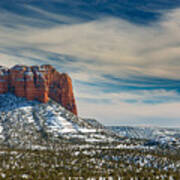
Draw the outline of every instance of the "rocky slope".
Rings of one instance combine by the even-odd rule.
[[[71,78],[66,74],[57,72],[56,69],[51,66],[52,65],[32,66],[31,67],[20,65],[16,65],[10,69],[0,66],[0,94],[10,92],[14,94],[19,97],[24,97],[28,99],[29,100],[37,100],[41,102],[47,103],[49,98],[49,97],[55,101],[59,103],[68,110],[72,112],[77,115],[77,109],[73,92],[72,83]]]
[[[145,144],[149,141],[127,138],[121,138],[117,136],[95,120],[91,119],[83,119],[78,117],[51,99],[46,103],[42,103],[38,101],[29,101],[25,98],[19,97],[8,93],[0,95],[0,179],[53,179],[64,179],[78,177],[82,179],[89,179],[89,177],[101,177],[112,179],[113,177],[129,179],[132,177],[136,179],[143,177],[147,180],[149,176],[155,179],[172,179],[172,175],[175,179],[179,179],[179,171],[180,167],[179,154],[179,146],[162,146],[158,144],[155,146]]]
[[[103,142],[114,141],[113,133],[112,133],[105,129],[88,122],[88,121],[78,117],[69,111],[68,111],[59,104],[54,101],[50,99],[47,103],[41,103],[37,101],[28,101],[24,98],[17,97],[12,94],[1,94],[0,97],[0,143],[12,147],[22,147],[31,148],[39,146],[48,146],[54,142],[70,141],[73,142],[78,140],[78,142]]]

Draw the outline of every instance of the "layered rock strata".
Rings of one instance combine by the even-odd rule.
[[[54,69],[51,65],[33,66],[29,67],[27,66],[17,65],[9,69],[1,66],[0,67],[0,94],[10,92],[14,94],[19,97],[24,97],[28,99],[29,100],[37,100],[43,103],[44,103],[48,102],[49,97],[50,98],[59,103],[68,110],[72,112],[77,115],[77,109],[73,92],[72,82],[70,76],[69,78],[68,74],[62,73],[57,72],[55,68]]]

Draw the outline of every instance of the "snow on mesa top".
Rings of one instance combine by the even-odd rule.
[[[62,106],[76,115],[77,115],[77,109],[73,92],[72,82],[70,77],[66,74],[57,72],[56,69],[51,66],[52,65],[32,66],[30,67],[22,65],[17,65],[9,69],[5,67],[0,66],[0,94],[2,94],[10,92],[19,97],[24,97],[29,100],[37,100],[41,102],[46,103],[48,102],[49,97],[55,101],[61,104]]]

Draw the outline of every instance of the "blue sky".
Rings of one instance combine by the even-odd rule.
[[[10,67],[16,64],[24,64],[28,65],[41,64],[52,64],[61,72],[68,72],[72,78],[79,114],[81,116],[91,118],[95,118],[101,122],[108,125],[141,125],[164,126],[180,126],[180,32],[180,0],[173,0],[110,0],[16,0],[1,0],[0,5],[0,53],[1,65]]]

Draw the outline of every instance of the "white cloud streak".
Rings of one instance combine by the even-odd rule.
[[[17,29],[12,29],[4,27],[2,22],[0,26],[0,37],[1,41],[0,48],[1,65],[11,66],[18,63],[29,64],[35,63],[30,57],[35,57],[43,60],[44,57],[31,51],[24,51],[22,54],[27,57],[27,61],[24,57],[15,57],[13,54],[3,53],[3,50],[7,48],[36,48],[45,51],[73,56],[80,61],[65,64],[66,68],[72,68],[71,74],[73,79],[90,82],[97,81],[101,81],[105,82],[110,81],[103,77],[104,74],[109,74],[115,77],[126,78],[130,76],[149,76],[172,79],[180,79],[180,75],[179,71],[180,65],[180,25],[179,21],[180,17],[180,9],[177,9],[165,14],[160,20],[148,26],[143,26],[132,24],[124,20],[108,17],[85,23],[67,25],[55,26],[43,29],[35,27],[30,27],[25,24],[29,22],[36,23],[40,20],[35,20],[31,18],[21,17],[15,15],[2,12],[0,14],[6,15],[6,18],[1,16],[0,20],[4,21],[13,18],[13,22],[22,22]],[[180,116],[178,108],[180,104],[178,102],[159,104],[155,105],[141,103],[145,99],[155,99],[160,95],[164,94],[164,97],[168,96],[174,98],[179,95],[174,92],[160,91],[140,94],[120,93],[108,94],[103,92],[99,88],[96,92],[83,89],[86,88],[82,85],[76,88],[76,94],[79,99],[87,98],[98,99],[111,99],[113,103],[109,104],[103,103],[91,103],[80,100],[78,104],[80,110],[80,114],[84,116],[94,116],[106,123],[111,122],[111,119],[116,119],[119,123],[124,122],[123,118],[138,121],[138,118],[142,119],[151,118],[172,118],[176,119]],[[36,9],[33,10],[57,20],[59,18],[69,22],[73,22],[77,20],[68,18],[63,16],[59,16]],[[125,103],[124,99],[136,99],[139,103],[133,104]],[[46,64],[52,60],[45,59]],[[76,73],[73,68],[78,70]],[[178,123],[175,120],[174,124]]]
[[[97,119],[103,123],[107,125],[146,125],[175,127],[180,127],[179,119],[180,115],[180,113],[179,109],[180,103],[168,103],[152,105],[142,104],[132,104],[121,102],[115,105],[114,104],[110,106],[107,104],[97,104],[85,103],[80,101],[79,106],[81,107],[82,115],[83,116],[96,118]]]
[[[77,64],[78,67],[85,66],[90,71],[113,74],[120,77],[133,73],[151,75],[161,77],[176,78],[180,78],[179,69],[176,64],[179,64],[180,48],[180,36],[179,32],[180,28],[179,20],[180,16],[180,10],[178,9],[163,16],[160,22],[155,23],[150,26],[137,26],[121,19],[107,18],[87,23],[60,26],[60,27],[55,26],[54,28],[42,29],[31,28],[24,26],[23,31],[18,30],[13,32],[9,30],[1,31],[0,36],[2,39],[2,43],[6,46],[12,46],[19,47],[23,46],[28,47],[35,47],[47,51],[69,55],[82,59],[84,59]],[[52,15],[49,13],[49,17],[58,19],[58,15]],[[89,63],[89,60],[97,63],[101,66],[97,66]]]

